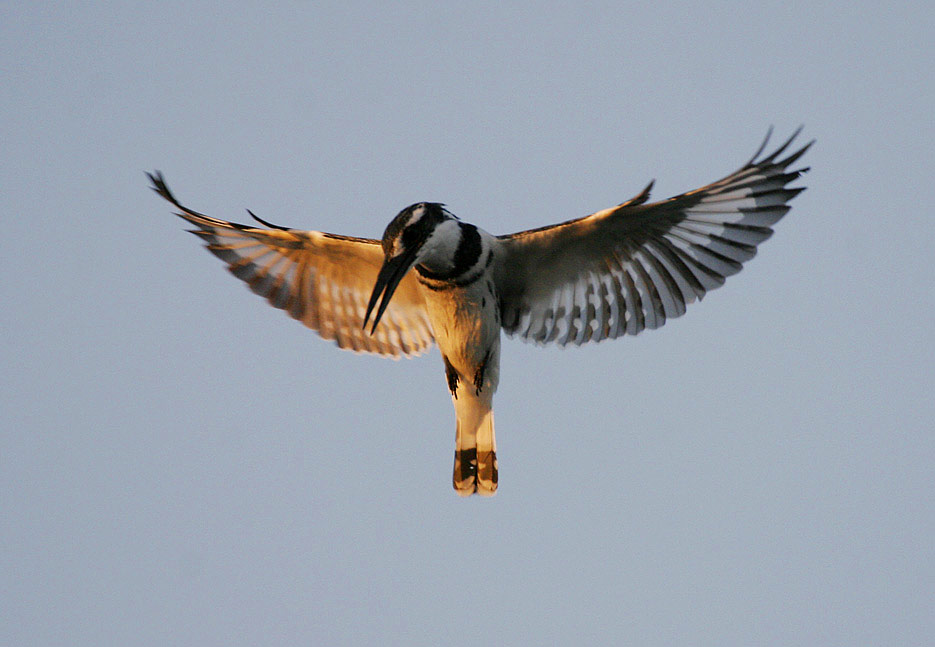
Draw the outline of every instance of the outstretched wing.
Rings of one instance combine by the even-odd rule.
[[[774,152],[758,160],[769,139],[769,134],[750,161],[729,176],[699,189],[659,202],[647,203],[652,183],[634,198],[618,206],[560,224],[499,237],[502,248],[496,271],[503,327],[508,334],[539,343],[582,344],[658,328],[668,319],[683,315],[688,304],[721,285],[755,255],[757,246],[772,234],[772,226],[789,211],[788,202],[804,189],[786,187],[808,169],[786,170],[810,148],[812,142],[780,159],[802,127]]]
[[[168,188],[161,173],[149,174],[154,191],[178,208],[178,215],[198,228],[190,231],[205,240],[206,248],[228,265],[228,269],[272,305],[283,310],[327,339],[332,339],[342,348],[394,357],[422,354],[432,345],[433,337],[424,302],[414,277],[410,273],[401,281],[387,310],[373,336],[362,329],[368,299],[384,257],[379,241],[278,227],[250,215],[271,229],[251,227],[213,218],[191,210],[179,203]]]

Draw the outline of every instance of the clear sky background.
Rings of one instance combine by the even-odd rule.
[[[935,453],[932,178],[935,173],[935,18],[930,3],[486,3],[5,3],[0,11],[0,269],[0,645],[475,645],[620,644],[649,645],[922,645],[935,636]],[[376,238],[400,208],[429,199],[496,234],[581,216],[631,197],[655,176],[658,199],[716,180],[746,161],[772,123],[781,137],[802,123],[817,143],[806,157],[808,188],[744,272],[661,330],[579,349],[540,348],[505,339],[496,412],[502,487],[494,500],[461,500],[450,486],[455,421],[438,353],[398,362],[344,352],[260,300],[223,269],[148,188],[144,171],[160,168],[183,203],[220,218],[244,220],[245,208],[286,225]]]

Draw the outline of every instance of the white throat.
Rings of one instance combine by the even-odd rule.
[[[430,270],[440,272],[450,270],[453,266],[454,259],[461,237],[461,224],[456,220],[445,220],[436,227],[419,251],[416,262],[425,266]]]

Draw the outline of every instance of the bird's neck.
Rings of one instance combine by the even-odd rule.
[[[416,267],[418,272],[425,277],[440,280],[457,278],[475,267],[483,255],[486,247],[481,234],[475,226],[455,220],[447,220],[436,227],[420,251]]]

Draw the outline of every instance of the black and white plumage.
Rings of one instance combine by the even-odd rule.
[[[390,222],[381,241],[279,227],[254,216],[265,228],[251,227],[209,217],[184,207],[172,195],[159,172],[150,176],[155,191],[179,209],[178,215],[197,227],[192,231],[254,291],[342,348],[394,357],[420,355],[436,342],[441,352],[457,418],[454,487],[460,495],[494,495],[498,482],[492,403],[499,379],[500,331],[538,344],[579,345],[652,330],[685,313],[687,305],[720,286],[756,254],[757,246],[772,234],[772,226],[789,211],[788,202],[805,188],[788,186],[808,168],[789,169],[812,144],[787,153],[800,128],[782,146],[760,159],[770,135],[745,165],[717,182],[660,202],[648,203],[651,184],[632,200],[572,221],[498,237],[459,220],[441,204],[425,202],[408,206]]]

